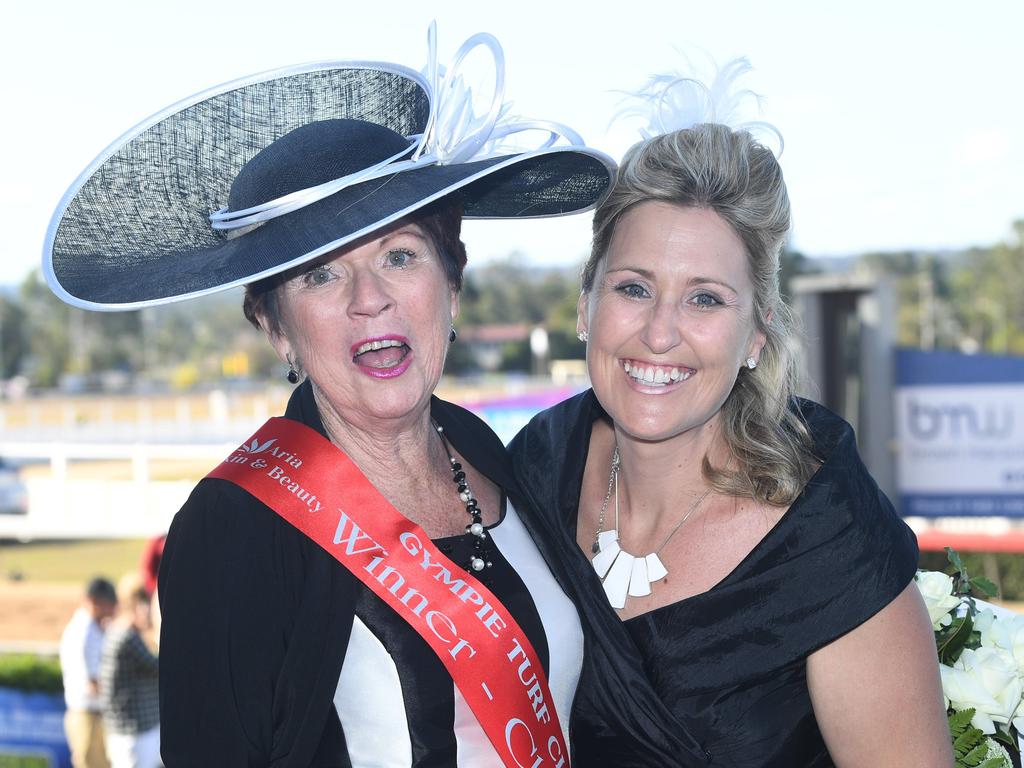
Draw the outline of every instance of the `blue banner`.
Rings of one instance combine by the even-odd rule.
[[[29,693],[0,687],[0,765],[12,768],[71,768],[70,755],[66,741],[63,725],[65,706],[62,694]]]
[[[898,350],[896,360],[896,433],[898,444],[898,483],[901,512],[904,516],[987,516],[1024,518],[1024,358],[961,354],[943,351]]]

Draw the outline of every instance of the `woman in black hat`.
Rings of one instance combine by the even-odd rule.
[[[306,67],[234,83],[175,106],[119,141],[82,176],[62,203],[48,237],[46,273],[57,295],[79,306],[112,311],[153,305],[246,284],[245,316],[264,331],[297,386],[283,419],[273,419],[197,487],[171,526],[160,570],[162,754],[166,765],[403,766],[565,765],[568,717],[582,660],[582,633],[563,573],[532,541],[547,536],[524,505],[500,441],[475,415],[433,397],[454,332],[465,251],[459,236],[462,217],[552,216],[587,210],[605,193],[614,170],[610,160],[577,144],[555,145],[558,128],[533,122],[520,127],[553,131],[551,141],[538,151],[504,155],[491,142],[509,131],[498,97],[486,117],[466,116],[465,99],[435,72],[426,78],[392,65],[358,63]],[[501,57],[492,37],[469,40],[452,68],[474,44],[484,44]]]

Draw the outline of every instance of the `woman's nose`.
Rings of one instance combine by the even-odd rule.
[[[349,308],[349,314],[357,316],[376,316],[393,306],[394,301],[386,282],[382,277],[371,270],[359,269],[353,271],[351,279],[351,290]]]
[[[679,344],[681,340],[680,325],[680,316],[674,303],[658,301],[651,309],[641,334],[641,341],[654,353],[665,353]]]

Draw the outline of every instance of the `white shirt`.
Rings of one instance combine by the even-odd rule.
[[[334,700],[345,737],[349,760],[354,768],[408,768],[414,761],[415,723],[409,723],[408,711],[425,711],[440,701],[450,700],[437,691],[420,689],[401,677],[401,648],[390,648],[356,615]],[[511,503],[499,523],[489,527],[490,543],[507,561],[528,590],[538,614],[548,645],[550,675],[549,688],[565,739],[568,744],[568,725],[583,661],[583,634],[577,611],[552,574]],[[477,719],[454,683],[450,683],[454,708],[455,767],[462,768],[499,768],[504,765]]]
[[[60,643],[60,657],[66,705],[69,710],[87,710],[100,711],[98,696],[90,693],[90,680],[98,680],[104,637],[103,630],[92,617],[87,608],[79,607],[63,631]]]

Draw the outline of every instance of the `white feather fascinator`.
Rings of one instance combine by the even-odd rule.
[[[763,97],[749,89],[739,87],[738,83],[743,76],[753,69],[746,57],[733,59],[720,67],[709,59],[713,73],[706,81],[693,74],[696,70],[688,56],[682,53],[688,72],[674,72],[654,76],[638,91],[625,93],[625,104],[616,114],[614,120],[623,122],[637,120],[641,122],[640,133],[644,140],[705,123],[723,124],[734,130],[744,130],[756,135],[768,134],[779,146],[775,156],[781,156],[784,144],[782,135],[774,125],[758,119],[744,119],[752,102],[758,115],[761,110]]]

